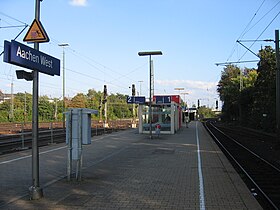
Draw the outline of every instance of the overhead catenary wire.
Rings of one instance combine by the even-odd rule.
[[[65,69],[72,72],[73,72],[80,75],[84,76],[88,78],[92,78],[93,79],[101,82],[105,82],[106,84],[110,84],[117,87],[124,89],[127,89],[127,87],[118,85],[108,82],[107,82],[103,80],[92,76],[84,73],[78,72],[74,70],[67,68]]]
[[[261,41],[259,39],[274,21],[279,15],[280,13],[279,11],[274,17],[269,23],[255,40],[247,40],[241,41],[240,39],[253,28],[270,13],[273,12],[271,11],[277,7],[280,3],[280,1],[279,1],[267,12],[252,26],[249,28],[253,20],[256,16],[256,15],[264,4],[265,0],[261,3],[261,4],[257,11],[251,19],[241,34],[236,42],[234,47],[231,52],[229,57],[228,58],[226,63],[239,63],[243,62],[241,60],[248,52],[248,51],[257,56],[258,58],[259,56],[255,53],[251,50],[251,49],[257,41]],[[243,46],[246,50],[239,58],[237,62],[228,62],[231,57],[236,50],[237,46],[237,43]],[[254,42],[248,47],[246,46],[241,43],[242,42],[248,42],[246,41]],[[271,39],[266,39],[262,41],[271,41]],[[216,63],[216,65],[218,64],[219,66],[219,63]],[[223,62],[222,64],[224,64]]]
[[[83,55],[77,51],[70,47],[65,49],[71,53],[75,56],[78,57],[93,68],[106,75],[111,76],[113,75],[107,72],[111,72],[117,75],[117,78],[115,78],[110,81],[105,81],[98,78],[93,78],[93,77],[89,75],[85,75],[79,72],[73,70],[71,70],[77,74],[95,79],[96,80],[100,80],[98,81],[104,82],[123,89],[127,89],[127,87],[125,86],[120,86],[118,82],[118,84],[115,84],[112,82],[117,81],[121,78],[127,78],[131,81],[134,80],[130,78],[126,75],[128,75],[131,73],[125,74],[120,74],[119,72],[112,69],[98,62],[87,56]],[[2,15],[8,18],[18,22],[25,25],[19,25],[25,28],[20,31],[20,33],[13,39],[16,40],[29,25],[13,17],[2,12],[0,12],[0,15]],[[10,23],[9,24],[6,20],[5,22],[10,26],[1,26],[1,28],[15,28],[20,26],[12,26]],[[60,42],[52,38],[53,42],[57,42],[57,44],[60,43]],[[132,72],[136,70],[134,68]],[[4,53],[2,52],[0,55],[1,55]],[[135,68],[138,69],[138,68],[139,67]]]
[[[29,26],[26,22],[25,24],[24,22],[10,16],[2,12],[0,12],[0,14],[1,14],[7,17],[20,23],[24,25],[11,25],[11,24],[5,21],[8,25],[9,24],[9,26],[0,26],[0,29],[15,28],[23,28],[19,33],[14,39],[15,40],[19,37],[17,36],[21,36],[19,35]],[[0,21],[3,21],[1,18]]]
[[[113,73],[117,75],[118,77],[113,79],[107,82],[110,84],[113,84],[113,82],[118,81],[122,78],[126,78],[131,81],[136,80],[129,77],[128,76],[128,75],[137,70],[141,69],[144,65],[142,65],[139,67],[137,67],[130,72],[129,72],[126,74],[122,74],[119,72],[98,62],[91,58],[82,54],[77,52],[77,51],[72,48],[69,49],[71,49],[73,54],[84,60],[86,63],[99,71],[104,74],[112,77],[113,76],[109,73],[107,72],[109,71]],[[91,62],[95,62],[94,63],[102,67],[104,70],[94,65]],[[118,86],[120,85],[115,85]],[[92,61],[90,62],[88,61]],[[107,69],[108,71],[106,71]]]
[[[0,14],[11,19],[25,25],[27,24],[22,21],[15,18],[0,11]]]
[[[13,28],[25,27],[27,25],[17,25],[13,26],[3,26],[1,27],[0,25],[0,29]]]
[[[225,65],[223,66],[231,65],[237,63],[248,63],[253,62],[257,62],[260,60],[253,60],[249,61],[235,61],[229,62],[231,61],[228,62],[220,63],[216,63],[214,64],[218,66],[221,65]]]
[[[135,81],[136,80],[129,77],[128,76],[128,75],[142,68],[146,63],[142,65],[139,67],[137,67],[131,71],[126,74],[122,74],[119,72],[112,69],[111,68],[104,65],[85,55],[70,47],[66,47],[65,50],[75,56],[82,60],[87,64],[100,72],[111,77],[113,75],[107,72],[109,71],[117,75],[119,77],[114,78],[109,81],[100,79],[98,78],[94,78],[100,81],[106,82],[108,84],[114,85],[115,87],[119,87],[123,89],[127,89],[127,86],[120,86],[118,82],[118,84],[112,83],[119,81],[122,78],[127,78],[130,83],[133,81]],[[53,39],[56,44],[60,43],[59,41],[52,38],[52,41]],[[76,72],[74,73],[80,74],[80,72]]]
[[[250,21],[249,22],[246,26],[245,28],[238,39],[238,40],[242,38],[242,36],[243,38],[245,34],[249,32],[249,31],[252,27],[248,30],[246,29],[249,28],[249,27],[255,18],[257,14],[258,13],[265,2],[267,0],[263,0],[263,1],[257,10],[254,14]]]
[[[124,74],[122,74],[118,71],[112,69],[102,64],[87,56],[83,55],[76,50],[70,47],[65,49],[66,50],[86,63],[91,67],[111,77],[113,75],[109,72],[111,72],[117,75],[116,77],[109,80],[107,79],[106,81],[99,78],[93,77],[91,75],[82,73],[71,69],[67,69],[67,70],[88,78],[91,78],[104,83],[127,90],[128,89],[128,85],[121,85],[119,81],[120,81],[121,78],[125,78],[129,79],[127,80],[129,84],[133,82],[135,79],[129,77],[128,75],[142,68],[145,65],[141,65],[141,66],[134,69],[128,73]],[[2,15],[6,17],[16,21],[24,25],[21,26],[25,28],[20,31],[20,32],[15,38],[16,40],[29,25],[21,21],[2,12],[0,12],[0,15]],[[57,44],[60,43],[60,42],[52,38],[52,42],[50,44],[57,42]],[[3,26],[6,28],[13,28],[16,26],[12,26],[10,25],[12,24],[8,23],[10,26]]]
[[[16,40],[23,32],[29,25],[26,23],[24,23],[24,22],[10,16],[0,11],[0,15],[1,14],[7,17],[20,23],[24,25],[20,25],[14,26],[15,25],[4,26],[0,26],[0,29],[15,28],[23,28],[15,37],[13,40]],[[3,50],[0,54],[0,56],[2,56],[4,52]],[[5,21],[8,25],[9,23]],[[3,21],[1,18],[0,21]]]
[[[280,0],[279,2],[275,4],[272,8],[259,19],[251,28],[250,27],[246,33],[248,32],[253,28],[262,20],[275,8],[276,8],[276,6],[280,4]],[[240,37],[239,39],[241,39]]]
[[[258,7],[257,11],[256,11],[251,19],[244,29],[240,35],[237,40],[242,39],[244,36],[248,31],[246,31],[247,29],[251,24],[260,10],[266,0],[263,0],[259,7]],[[228,62],[229,60],[235,52],[236,51],[237,43],[235,43],[234,47],[233,47],[229,56],[227,60]]]
[[[245,53],[237,60],[239,61],[244,57],[251,48],[258,40],[268,28],[274,21],[279,15],[280,13],[279,11],[275,16],[265,28],[260,34],[253,42],[250,46],[251,47],[248,47],[247,51],[243,52]]]
[[[67,47],[69,48],[64,49],[69,52],[75,56],[79,57],[81,59],[86,63],[92,67],[100,72],[110,76],[112,75],[107,72],[109,71],[113,73],[118,74],[116,75],[121,75],[123,77],[127,77],[126,75],[122,74],[121,74],[117,71],[116,71],[105,65],[100,63],[89,57],[88,56],[81,53],[71,47]],[[59,41],[55,40],[55,42],[60,43]],[[103,69],[99,68],[102,67]],[[107,70],[109,70],[108,71],[104,71]],[[129,79],[131,79],[130,77]],[[94,65],[95,64],[97,65]]]
[[[142,68],[148,63],[146,61],[145,64],[140,65],[142,66],[137,67],[131,71],[127,73],[127,75],[122,75],[119,77],[115,79],[110,81],[111,82],[117,81],[121,78],[125,77],[131,80],[132,81],[134,81],[127,76],[128,75],[137,71]]]

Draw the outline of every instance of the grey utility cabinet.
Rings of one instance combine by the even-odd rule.
[[[73,160],[78,160],[81,158],[82,146],[82,145],[86,145],[91,144],[91,114],[98,114],[98,112],[99,111],[90,109],[84,108],[72,108],[65,112],[66,116],[66,143],[70,146],[72,151],[72,155],[71,155]]]

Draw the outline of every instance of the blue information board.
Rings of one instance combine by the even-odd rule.
[[[139,96],[127,96],[127,103],[130,104],[144,104],[145,102],[145,97]]]
[[[60,60],[49,55],[22,44],[13,40],[11,42],[5,41],[4,42],[4,62],[10,63],[15,65],[34,70],[50,75],[60,75]]]
[[[156,96],[155,98],[156,100],[156,104],[170,104],[171,102],[171,96]]]

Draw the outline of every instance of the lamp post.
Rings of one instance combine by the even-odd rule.
[[[174,88],[174,90],[178,90],[179,91],[179,95],[180,95],[180,91],[185,89],[183,88]]]
[[[187,104],[185,98],[185,96],[189,94],[188,92],[183,92],[180,94],[184,95],[184,104],[186,105]]]
[[[140,85],[140,89],[139,94],[141,97],[141,83],[144,81],[141,80],[139,81],[138,81]]]
[[[152,105],[151,107],[152,103],[152,63],[151,56],[154,55],[162,55],[162,52],[160,51],[149,51],[147,52],[138,52],[138,55],[141,56],[149,56],[149,63],[150,79],[149,96],[149,117],[150,133],[149,131],[150,135],[150,139],[152,139],[152,111],[151,113]]]
[[[176,89],[179,93],[179,97],[181,97],[181,91],[185,89],[186,88],[174,88],[175,91]]]
[[[174,88],[174,90],[178,90],[179,94],[180,98],[181,96],[181,91],[185,89],[186,88]]]
[[[63,44],[59,44],[57,45],[63,48],[63,112],[65,112],[65,47],[69,46],[69,44],[65,43],[61,43]],[[63,129],[65,129],[65,116],[63,113]]]

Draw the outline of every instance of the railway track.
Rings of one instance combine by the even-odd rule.
[[[22,132],[14,134],[6,135],[0,135],[0,155],[3,154],[14,152],[18,151],[32,148],[32,134],[31,130],[26,132]],[[62,143],[66,141],[66,131],[63,129],[60,128],[56,129],[44,129],[39,131],[38,144],[39,147],[57,143]],[[121,126],[117,125],[119,126],[113,126],[109,128],[99,127],[95,126],[97,127],[91,129],[91,135],[94,136],[110,133],[120,130],[128,128],[127,126]]]
[[[212,122],[206,121],[204,125],[210,134],[214,139],[232,163],[251,191],[256,198],[264,209],[280,209],[280,170],[279,166],[270,161],[264,158],[258,153],[248,148],[248,145],[244,146],[239,139],[237,140],[230,136],[220,129]],[[258,144],[257,141],[255,141],[255,144]]]

